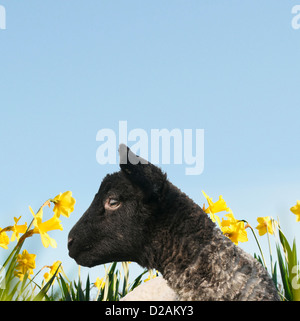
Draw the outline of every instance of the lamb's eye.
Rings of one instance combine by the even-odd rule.
[[[120,205],[120,201],[117,201],[119,200],[112,198],[110,198],[106,201],[105,208],[110,209],[117,209]]]
[[[119,201],[115,199],[109,199],[109,205],[111,206],[115,206],[119,205]]]

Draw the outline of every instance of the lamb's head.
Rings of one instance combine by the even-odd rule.
[[[158,208],[163,189],[167,183],[166,176],[159,168],[132,153],[125,145],[120,145],[119,151],[120,157],[120,171],[106,176],[102,182],[98,192],[95,196],[90,206],[69,233],[68,247],[70,256],[75,259],[78,264],[89,267],[114,261],[134,261],[144,265],[140,262],[144,252],[144,247],[147,243],[149,239],[151,231],[150,225],[155,221],[155,214]]]

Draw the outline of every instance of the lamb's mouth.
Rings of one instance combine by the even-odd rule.
[[[69,256],[75,260],[78,265],[86,266],[88,267],[92,267],[98,264],[95,259],[91,252],[91,251],[93,247],[91,244],[88,245],[83,248],[78,249],[78,247],[71,246],[70,241],[69,239],[68,249],[69,247]]]
[[[99,264],[99,260],[94,257],[89,251],[83,251],[75,253],[73,251],[69,251],[69,256],[75,260],[78,265],[85,266],[90,268],[103,263],[100,262]]]

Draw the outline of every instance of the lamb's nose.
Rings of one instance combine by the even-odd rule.
[[[69,250],[71,246],[74,241],[74,239],[70,237],[68,239],[68,248]]]

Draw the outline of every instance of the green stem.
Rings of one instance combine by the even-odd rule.
[[[252,227],[248,224],[249,228],[250,228],[255,239],[259,249],[263,262],[265,269],[267,269],[266,261],[265,260],[260,244],[254,231]]]
[[[271,247],[270,238],[268,230],[268,227],[267,229],[268,244],[269,248],[270,258],[271,269],[272,275],[274,274],[274,270],[272,260],[272,252]]]

